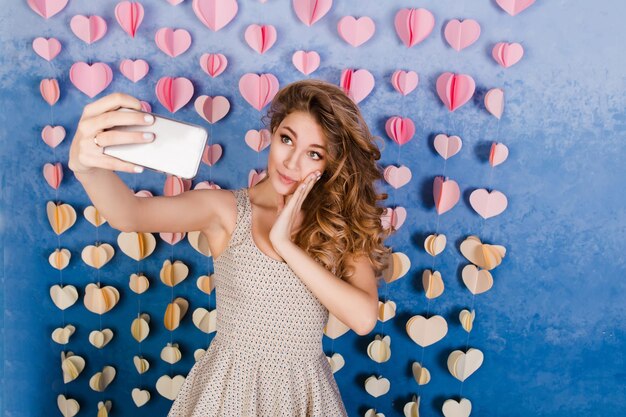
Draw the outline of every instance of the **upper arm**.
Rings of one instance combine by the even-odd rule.
[[[184,192],[174,196],[136,197],[134,215],[128,224],[121,225],[120,230],[138,232],[188,232],[205,230],[216,226],[223,227],[225,221],[222,217],[233,211],[228,209],[234,199],[233,193],[228,190],[199,189]]]
[[[353,273],[350,277],[345,277],[345,281],[358,288],[368,294],[377,310],[378,302],[378,290],[377,279],[373,268],[367,256],[359,256],[349,255],[346,259],[346,265],[353,268]]]

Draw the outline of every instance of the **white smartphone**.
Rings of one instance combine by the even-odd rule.
[[[186,179],[191,179],[196,176],[202,157],[208,137],[207,131],[201,126],[179,121],[162,116],[121,107],[119,111],[137,112],[154,115],[155,120],[152,125],[116,126],[112,130],[151,132],[155,134],[155,138],[152,142],[117,145],[104,147],[104,153],[113,157],[164,173],[174,175]]]

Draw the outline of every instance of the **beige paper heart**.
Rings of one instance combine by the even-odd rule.
[[[141,343],[148,336],[150,331],[149,324],[150,319],[149,315],[144,313],[139,317],[134,319],[131,325],[131,333],[133,337],[137,342]]]
[[[386,394],[390,388],[390,384],[389,380],[383,377],[370,376],[366,379],[365,384],[365,390],[372,396],[376,398]]]
[[[450,353],[447,362],[448,369],[452,375],[460,381],[464,381],[476,371],[482,365],[484,358],[482,351],[473,348],[469,348],[466,354],[458,349]]]
[[[167,375],[163,375],[157,380],[156,387],[158,393],[162,396],[168,399],[174,401],[180,389],[185,381],[185,377],[181,375],[176,375],[173,379]]]
[[[472,309],[471,313],[467,310],[465,309],[461,311],[459,315],[459,319],[463,329],[468,333],[472,330],[475,317],[475,311],[473,310]]]
[[[326,325],[324,328],[324,334],[331,339],[336,339],[341,336],[348,332],[350,328],[338,319],[331,313],[329,313],[329,317]]]
[[[114,379],[116,375],[116,369],[109,365],[103,367],[102,371],[100,371],[95,374],[90,378],[89,385],[91,389],[97,392],[103,392]]]
[[[419,314],[410,318],[406,325],[406,330],[411,339],[421,347],[426,347],[440,341],[447,333],[448,328],[446,320],[442,316],[436,315],[427,319]]]
[[[94,268],[99,269],[111,260],[114,255],[115,251],[111,245],[107,243],[103,243],[98,246],[90,245],[87,246],[82,250],[81,255],[82,260],[88,265]]]
[[[107,400],[106,402],[99,401],[98,404],[98,410],[97,417],[108,417],[109,414],[112,406],[111,400]]]
[[[101,331],[96,330],[92,331],[89,335],[89,342],[95,347],[100,349],[107,345],[113,338],[114,334],[111,329],[106,328]]]
[[[78,377],[83,370],[85,366],[85,360],[81,357],[73,354],[73,352],[61,352],[61,359],[63,375],[64,383],[68,383],[72,381]]]
[[[123,232],[118,235],[117,242],[122,252],[131,258],[138,261],[147,257],[152,254],[156,246],[156,238],[150,233]]]
[[[119,300],[119,291],[115,288],[111,286],[99,287],[99,284],[89,283],[85,289],[84,306],[90,311],[96,314],[103,314],[109,311],[116,306]]]
[[[421,365],[419,362],[414,362],[412,365],[412,370],[413,376],[418,385],[425,385],[430,382],[431,376],[429,370]]]
[[[206,350],[204,349],[196,349],[194,352],[194,359],[196,362],[200,360],[206,353]]]
[[[181,318],[181,314],[180,307],[177,303],[173,302],[168,304],[164,316],[164,325],[166,329],[172,331],[178,327],[180,323]]]
[[[85,207],[83,213],[84,217],[93,225],[97,228],[107,222],[105,218],[101,216],[99,211],[92,205]]]
[[[130,277],[129,282],[129,286],[131,290],[137,294],[141,294],[148,290],[150,285],[147,277],[143,275],[139,275],[134,273]]]
[[[68,308],[74,304],[78,299],[78,293],[75,287],[72,285],[61,286],[57,284],[50,288],[50,295],[53,302],[59,309],[64,310]]]
[[[439,297],[444,291],[445,286],[443,280],[439,271],[432,272],[430,269],[426,269],[422,275],[422,282],[425,292],[426,297],[429,299],[433,299]]]
[[[382,339],[378,334],[375,339],[368,345],[367,352],[368,356],[374,361],[378,363],[382,363],[388,361],[391,356],[391,350],[390,346],[391,342],[390,336],[386,336]]]
[[[203,255],[207,257],[211,256],[211,254],[207,238],[201,231],[193,231],[187,233],[187,239],[191,246],[198,252]]]
[[[168,344],[162,349],[160,356],[162,360],[170,364],[174,364],[178,362],[182,357],[182,355],[177,344],[166,343]]]
[[[483,293],[489,290],[493,285],[493,279],[491,273],[485,269],[479,270],[475,265],[469,264],[462,269],[462,278],[464,283],[471,293],[475,295]]]
[[[66,398],[64,395],[60,394],[57,398],[57,405],[63,417],[74,417],[79,412],[80,408],[79,403],[75,400],[70,398]]]
[[[445,401],[442,407],[442,411],[445,417],[469,417],[472,409],[471,403],[468,399],[462,398],[459,403],[455,400],[449,399]]]
[[[335,373],[341,369],[345,365],[345,361],[342,355],[338,353],[334,353],[331,357],[327,357],[330,366],[333,373]]]
[[[434,257],[441,253],[445,249],[447,241],[446,240],[446,236],[443,234],[432,234],[427,237],[424,242],[424,247],[427,253]]]
[[[385,322],[395,317],[396,311],[396,303],[392,301],[383,302],[379,300],[378,318],[381,322]]]
[[[71,257],[71,252],[67,249],[63,248],[61,249],[57,248],[53,253],[51,253],[48,259],[51,266],[58,270],[62,270],[67,267],[70,261]]]
[[[203,308],[197,308],[193,313],[192,318],[193,324],[200,330],[204,333],[209,334],[216,331],[217,310],[215,309],[210,312]]]
[[[172,264],[170,260],[165,260],[161,269],[160,274],[160,278],[163,283],[168,286],[173,287],[177,285],[185,279],[188,275],[189,270],[187,266],[181,261],[177,260]]]
[[[49,222],[54,232],[58,235],[60,235],[74,225],[76,220],[76,213],[72,206],[68,204],[60,204],[58,205],[53,202],[49,201],[46,206],[46,209]]]
[[[145,390],[142,390],[138,388],[134,388],[131,393],[132,398],[134,402],[137,407],[140,407],[146,404],[150,399],[150,395],[149,391]]]
[[[133,362],[138,373],[142,374],[149,370],[150,366],[148,361],[144,358],[139,356],[134,356],[133,358]]]
[[[500,264],[506,253],[506,248],[500,245],[483,244],[477,236],[472,235],[467,238],[461,243],[460,248],[461,253],[471,262],[477,266],[487,270],[490,270],[496,267]]]
[[[411,264],[410,260],[406,254],[400,252],[392,253],[390,261],[388,267],[384,270],[382,274],[384,280],[388,283],[392,282],[401,278],[409,271]]]
[[[386,416],[382,413],[378,413],[375,409],[370,409],[365,413],[364,417],[384,417]]]
[[[197,287],[204,293],[208,295],[210,295],[214,289],[215,287],[214,278],[213,280],[213,275],[201,275],[197,280]]]
[[[412,401],[405,404],[404,408],[403,409],[404,417],[419,417],[419,415],[420,397],[418,397],[414,396]]]
[[[53,341],[57,342],[56,343],[64,345],[68,343],[70,338],[75,331],[75,327],[69,324],[62,328],[56,328],[53,332],[51,336]]]

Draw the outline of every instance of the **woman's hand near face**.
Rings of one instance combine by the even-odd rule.
[[[127,172],[141,172],[142,168],[132,163],[123,161],[103,153],[103,148],[107,146],[132,143],[145,143],[153,140],[155,136],[149,132],[145,139],[142,132],[125,132],[112,129],[116,126],[149,125],[154,122],[153,117],[142,113],[117,111],[121,107],[137,110],[141,110],[141,104],[139,100],[129,95],[121,93],[113,93],[91,103],[85,106],[70,147],[68,167],[76,173],[89,173],[95,168]],[[143,116],[149,116],[148,121]],[[134,170],[137,166],[141,170]]]

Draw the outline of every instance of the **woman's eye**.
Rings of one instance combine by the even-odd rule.
[[[322,157],[319,153],[315,152],[314,152],[309,153],[313,156],[315,156],[314,159],[321,160],[322,158]]]
[[[291,139],[287,136],[283,135],[281,136],[281,140],[284,144],[285,142],[285,140],[291,141]]]

